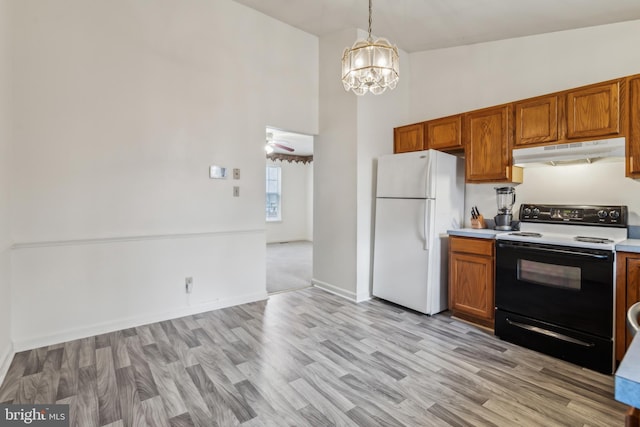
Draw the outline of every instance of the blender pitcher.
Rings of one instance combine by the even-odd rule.
[[[512,218],[512,208],[516,200],[515,189],[514,187],[495,187],[498,212],[498,214],[494,217],[496,230],[512,230],[511,224]]]

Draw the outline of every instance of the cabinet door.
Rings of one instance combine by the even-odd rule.
[[[491,325],[494,315],[494,289],[493,285],[494,273],[493,258],[454,252],[450,254],[450,310],[469,315],[479,319],[483,319],[487,322],[480,322],[486,325]]]
[[[447,150],[463,150],[462,133],[462,115],[453,116],[424,122],[426,137],[426,149],[432,149],[444,151]]]
[[[616,135],[620,133],[619,95],[620,91],[619,82],[590,86],[586,88],[567,92],[567,135],[568,139],[595,137],[611,135]]]
[[[640,178],[640,76],[636,76],[628,80],[629,102],[629,132],[627,136],[626,157],[626,177]]]
[[[512,109],[510,105],[499,107],[491,108],[469,113],[465,116],[464,128],[466,151],[466,181],[471,182],[478,182],[507,181],[511,179],[510,155],[511,135]]]
[[[636,302],[640,301],[640,254],[620,252],[616,254],[616,314],[616,329],[615,334],[616,346],[615,350],[616,356],[616,360],[621,360],[631,342],[632,338],[631,334],[628,332],[626,324],[626,313],[630,306]]]
[[[558,140],[558,95],[515,103],[515,126],[516,130],[514,143],[516,146],[530,144],[554,142]]]
[[[424,127],[422,123],[421,123],[394,128],[394,153],[399,153],[424,150]]]

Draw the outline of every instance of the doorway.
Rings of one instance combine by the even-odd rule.
[[[313,238],[313,136],[266,127],[266,160],[265,175],[266,179],[265,210],[267,254],[266,259],[266,285],[268,293],[282,292],[311,286]]]

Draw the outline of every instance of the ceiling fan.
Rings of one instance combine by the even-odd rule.
[[[267,132],[266,137],[266,142],[265,149],[269,155],[272,153],[276,147],[286,151],[293,152],[295,151],[295,149],[285,144],[289,144],[287,141],[274,139],[273,132]]]

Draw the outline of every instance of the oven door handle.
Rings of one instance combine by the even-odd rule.
[[[594,347],[595,344],[582,341],[572,337],[542,328],[518,322],[513,321],[508,318],[505,319],[510,325],[533,332],[571,343],[580,345],[586,347]]]
[[[547,252],[563,254],[568,255],[572,255],[588,257],[592,258],[605,260],[609,258],[609,255],[597,254],[593,254],[567,250],[547,248],[541,248],[533,246],[513,246],[508,244],[500,243],[499,242],[498,247],[502,248],[519,249],[524,249],[542,252]]]

